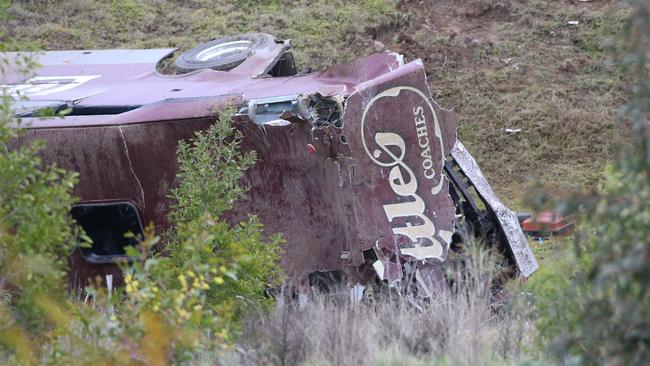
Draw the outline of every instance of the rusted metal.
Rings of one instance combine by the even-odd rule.
[[[571,234],[575,228],[575,223],[569,218],[565,217],[558,213],[550,211],[543,211],[532,217],[527,218],[523,220],[521,225],[524,232],[528,235],[536,239],[546,239],[552,236],[566,236]]]
[[[155,71],[156,62],[174,50],[46,51],[35,79],[21,80],[18,74],[8,74],[3,83],[29,97],[29,102],[18,106],[26,132],[12,142],[13,147],[37,138],[49,141],[42,153],[44,161],[79,173],[79,183],[72,192],[83,203],[125,201],[133,203],[143,223],[153,222],[160,230],[166,228],[170,202],[167,193],[175,183],[177,143],[212,125],[221,106],[237,106],[236,126],[243,132],[242,151],[256,150],[257,160],[242,179],[251,188],[247,197],[237,202],[225,219],[235,222],[254,212],[261,220],[266,234],[281,232],[287,241],[281,264],[291,283],[300,289],[308,286],[310,274],[336,271],[346,274],[348,284],[357,291],[368,283],[368,268],[374,268],[379,278],[393,285],[399,282],[408,267],[416,267],[415,277],[429,295],[441,286],[442,270],[455,229],[456,208],[451,196],[444,161],[454,159],[488,204],[507,240],[511,255],[522,276],[528,276],[538,267],[514,215],[496,198],[472,157],[457,140],[455,113],[442,109],[431,98],[422,64],[419,59],[405,64],[402,56],[391,52],[374,54],[349,64],[337,65],[322,71],[286,77],[270,77],[269,71],[289,46],[282,42],[267,53],[260,53],[228,72],[204,70],[178,76],[164,76]],[[75,251],[71,262],[76,279],[115,272],[111,265],[93,266]],[[72,108],[72,113],[62,118],[36,118],[33,110],[58,103]]]

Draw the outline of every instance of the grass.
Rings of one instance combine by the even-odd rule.
[[[107,1],[89,0],[76,0],[62,3],[58,1],[15,1],[9,11],[10,19],[3,24],[8,31],[6,36],[20,39],[26,47],[45,49],[83,49],[177,47],[182,51],[192,48],[198,44],[223,35],[254,31],[271,33],[280,38],[294,39],[296,57],[299,63],[319,67],[349,59],[370,51],[370,47],[354,50],[341,48],[349,34],[363,33],[363,26],[371,23],[387,21],[391,13],[392,1],[368,0],[360,2],[340,1],[298,1],[294,2],[265,0],[212,1],[208,0],[176,1],[111,0]]]
[[[440,77],[441,102],[456,107],[460,117],[460,136],[475,155],[495,188],[501,195],[513,200],[525,201],[524,193],[537,182],[554,189],[595,188],[599,182],[603,165],[612,157],[623,135],[615,123],[615,109],[621,103],[622,86],[621,77],[611,66],[600,45],[617,32],[624,10],[612,9],[595,10],[587,15],[565,15],[576,10],[573,5],[544,3],[544,8],[538,13],[529,1],[513,5],[511,22],[493,25],[497,40],[491,45],[479,46],[475,54],[466,56],[466,66],[446,73]],[[565,22],[569,19],[581,19],[578,27],[571,27]],[[521,129],[520,133],[510,134],[505,132],[506,128]]]
[[[326,298],[316,293],[304,302],[280,301],[272,314],[251,317],[237,348],[228,355],[227,364],[311,365],[515,365],[538,356],[531,352],[536,332],[530,316],[525,294],[515,296],[504,305],[496,299],[490,285],[496,274],[495,259],[474,247],[468,254],[466,266],[454,276],[463,276],[464,280],[454,291],[444,292],[428,303],[415,303],[395,293],[381,293],[361,303],[352,302],[345,298]]]
[[[510,291],[512,295],[505,297],[490,286],[501,271],[495,258],[475,245],[467,244],[464,252],[458,254],[458,268],[448,275],[455,281],[450,290],[444,291],[430,301],[416,300],[407,294],[376,287],[367,290],[361,302],[350,300],[348,288],[342,288],[330,296],[315,292],[298,301],[280,296],[274,309],[268,312],[251,305],[242,327],[243,331],[231,347],[186,352],[178,364],[207,365],[426,365],[432,366],[455,365],[517,365],[543,359],[543,355],[537,352],[535,342],[537,335],[529,295],[518,290]],[[122,328],[118,320],[129,315],[128,309],[112,304],[102,291],[97,291],[94,300],[88,303],[75,303],[86,317],[80,318],[63,313],[58,321],[66,327],[53,331],[43,343],[45,357],[40,363],[70,364],[100,361],[117,364],[168,364],[164,352],[170,339],[163,332],[168,329],[171,335],[193,337],[192,333],[161,327],[150,329],[145,316],[133,318],[133,322],[144,322],[144,338],[140,339]],[[8,364],[19,363],[15,359],[4,359]],[[202,325],[194,323],[197,330]]]
[[[593,188],[598,185],[604,164],[611,159],[625,135],[615,124],[615,111],[622,99],[622,80],[605,51],[606,40],[620,31],[621,20],[628,12],[616,2],[602,5],[532,0],[513,2],[481,0],[422,2],[388,0],[336,1],[237,0],[233,1],[76,0],[67,2],[18,0],[8,9],[9,18],[3,21],[4,37],[18,39],[26,48],[59,49],[178,47],[182,51],[221,35],[252,31],[269,32],[280,38],[292,38],[298,65],[321,67],[346,61],[386,48],[404,53],[409,60],[418,57],[424,60],[434,98],[444,106],[458,111],[461,138],[476,157],[497,192],[512,206],[526,206],[526,192],[537,183],[556,189]],[[508,134],[505,128],[522,129],[520,133]],[[567,20],[577,20],[579,25],[569,25]]]
[[[534,334],[533,325],[517,319],[515,313],[495,314],[482,299],[472,299],[475,303],[457,297],[440,298],[420,311],[409,305],[405,300],[383,301],[373,306],[349,303],[336,304],[318,297],[300,307],[290,304],[280,304],[274,313],[253,323],[229,363],[280,365],[311,364],[318,365],[369,365],[386,364],[469,365],[516,364],[525,358],[523,345],[530,345]]]

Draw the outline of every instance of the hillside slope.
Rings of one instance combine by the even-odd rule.
[[[457,0],[414,1],[402,0],[327,1],[241,0],[232,2],[204,0],[181,1],[143,0],[110,0],[40,1],[20,0],[13,2],[2,24],[5,39],[19,40],[22,49],[74,49],[178,47],[184,50],[221,35],[252,31],[269,32],[279,38],[292,38],[299,66],[323,67],[384,49],[402,52],[408,59],[421,58],[425,63],[433,96],[442,105],[459,113],[461,138],[476,157],[498,193],[516,206],[522,206],[522,192],[538,182],[557,189],[594,187],[598,182],[601,170],[624,137],[614,121],[616,107],[621,104],[621,77],[607,57],[604,46],[607,39],[618,31],[626,11],[615,1],[584,2],[527,0],[523,1]]]

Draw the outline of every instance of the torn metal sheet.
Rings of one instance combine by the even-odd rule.
[[[314,94],[308,95],[295,95],[259,98],[248,101],[247,105],[241,108],[238,113],[247,117],[251,121],[259,126],[262,126],[267,124],[284,125],[280,120],[291,122],[307,122],[313,127],[318,127],[334,125],[340,128],[342,124],[343,104],[344,98],[338,95],[332,96],[324,96],[318,92]]]
[[[298,103],[298,95],[290,95],[288,96],[282,96],[261,98],[250,100],[245,107],[239,109],[238,114],[248,117],[248,119],[257,125],[260,126],[267,124],[279,123],[279,120],[285,120],[281,117],[284,113],[288,113],[288,115],[301,115],[305,114],[304,108]],[[286,119],[285,122],[289,123]]]
[[[539,266],[529,246],[518,219],[516,213],[505,206],[494,193],[489,184],[483,175],[475,160],[469,153],[460,141],[456,141],[456,143],[451,151],[451,155],[466,175],[471,181],[480,195],[495,214],[506,238],[511,251],[513,254],[519,271],[522,276],[527,277],[537,270]]]

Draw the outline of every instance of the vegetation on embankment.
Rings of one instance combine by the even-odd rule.
[[[620,31],[628,10],[620,1],[584,3],[572,1],[508,0],[422,1],[395,0],[329,1],[250,0],[226,1],[196,0],[190,1],[116,0],[37,1],[19,0],[13,2],[4,21],[5,38],[20,39],[21,47],[45,50],[76,49],[178,47],[181,52],[216,37],[243,32],[267,32],[284,39],[292,39],[297,62],[300,67],[312,66],[321,68],[385,49],[401,52],[409,59],[420,58],[424,61],[434,99],[447,108],[452,108],[459,114],[461,139],[475,156],[497,192],[511,204],[522,207],[527,189],[538,183],[560,189],[597,187],[605,163],[611,159],[625,132],[614,121],[614,112],[623,100],[622,77],[606,53],[608,39]],[[505,129],[520,130],[511,134]]]

